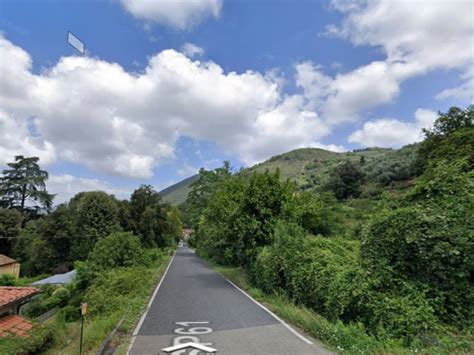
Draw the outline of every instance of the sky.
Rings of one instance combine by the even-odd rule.
[[[430,127],[439,112],[444,112],[451,106],[465,107],[474,102],[474,2],[459,0],[382,1],[378,0],[349,1],[341,0],[96,0],[0,0],[0,169],[18,155],[39,156],[41,167],[49,172],[48,191],[57,194],[56,203],[66,201],[80,191],[103,190],[125,199],[141,184],[152,184],[158,191],[196,173],[199,168],[214,169],[228,159],[234,168],[250,166],[278,154],[302,147],[317,147],[339,152],[375,146],[397,148],[422,139],[421,129]],[[69,30],[85,44],[85,54],[80,53],[66,42]]]

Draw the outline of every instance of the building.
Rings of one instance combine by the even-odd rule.
[[[30,301],[31,298],[39,293],[39,289],[32,287],[16,287],[4,286],[0,288],[0,337],[13,335],[20,336],[26,336],[28,331],[33,327],[32,323],[26,319],[18,315],[20,307],[24,304]]]
[[[66,273],[61,274],[57,274],[41,280],[36,281],[31,284],[33,286],[46,285],[44,284],[55,285],[64,285],[69,284],[73,282],[77,275],[77,270],[73,270]]]
[[[191,229],[183,229],[183,239],[186,243],[188,241],[191,236],[193,232],[193,230]]]
[[[17,279],[19,278],[20,270],[20,263],[16,262],[17,261],[13,259],[6,256],[2,254],[0,254],[0,275],[5,274],[13,274],[16,278]]]

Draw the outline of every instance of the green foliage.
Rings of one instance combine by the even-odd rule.
[[[466,220],[455,211],[447,211],[434,208],[425,208],[407,207],[376,218],[365,231],[361,250],[363,263],[370,270],[380,275],[383,279],[386,287],[390,287],[392,282],[400,278],[417,284],[420,289],[425,290],[438,317],[448,323],[462,324],[472,318],[472,313],[474,296],[470,282],[471,275],[469,270],[473,270],[474,241],[472,233],[465,227]]]
[[[143,264],[144,260],[143,256],[144,252],[142,248],[138,237],[126,232],[117,232],[99,240],[95,245],[88,257],[88,261],[93,269],[101,270],[102,269],[110,269],[120,267],[128,267]]]
[[[170,207],[161,204],[161,196],[149,185],[142,185],[133,192],[129,205],[131,230],[137,235],[140,236],[142,245],[146,247],[164,247],[172,245],[176,236],[179,226],[173,225],[179,221],[179,216],[175,215],[173,221],[170,220],[168,214]]]
[[[414,144],[412,145],[408,145],[398,150],[386,153],[384,156],[378,157],[363,165],[363,171],[366,177],[366,180],[376,182],[382,186],[386,186],[394,182],[413,178],[420,173],[420,168],[417,166],[418,146]]]
[[[316,194],[309,192],[304,192],[300,193],[296,193],[291,199],[290,198],[284,208],[285,219],[295,222],[303,227],[308,233],[316,235],[319,234],[327,236],[335,234],[336,230],[336,219],[337,209],[334,197],[330,194]]]
[[[16,210],[12,209],[0,209],[0,254],[11,255],[12,248],[20,232],[20,228],[22,223],[22,216],[20,212]]]
[[[100,191],[82,193],[73,199],[71,208],[73,211],[76,224],[76,230],[77,234],[72,242],[71,251],[71,260],[84,260],[92,249],[98,240],[120,229],[119,212],[117,203],[114,197]]]
[[[361,186],[364,176],[358,165],[349,161],[345,161],[345,162],[336,166],[332,171],[330,175],[329,181],[326,185],[326,189],[333,192],[337,199],[345,199],[351,197],[356,197],[360,195],[361,191]]]
[[[386,150],[373,155],[371,149],[346,154],[347,160],[341,163],[335,160],[306,160],[300,171],[302,175],[326,186],[340,199],[357,196],[363,189],[364,199],[357,198],[337,203],[326,196],[299,190],[269,174],[251,174],[245,170],[221,183],[207,198],[207,205],[197,218],[199,222],[197,245],[200,253],[220,263],[243,266],[252,285],[275,299],[281,297],[313,311],[331,322],[333,329],[344,329],[340,338],[347,340],[353,330],[354,342],[377,337],[375,343],[394,344],[396,349],[432,349],[443,352],[453,348],[469,349],[469,342],[452,340],[451,330],[468,338],[474,319],[474,292],[472,288],[472,273],[474,269],[474,193],[472,107],[466,110],[452,109],[435,122],[433,131],[426,133],[427,139],[419,145],[407,146],[397,151]],[[305,150],[270,159],[270,164],[294,164],[310,152]],[[341,219],[352,224],[353,234],[347,239],[335,236],[341,229]],[[362,190],[361,183],[365,173],[369,182]],[[330,178],[324,183],[323,167]],[[349,340],[342,348],[354,346]],[[382,188],[391,184],[390,191]],[[422,165],[418,156],[426,160]]]
[[[13,253],[16,259],[21,262],[21,273],[24,275],[30,276],[47,273],[50,273],[55,265],[54,260],[60,258],[60,256],[56,255],[51,243],[41,235],[45,222],[44,218],[28,222],[25,228],[21,230],[20,235],[14,246]]]
[[[223,181],[211,197],[206,209],[202,213],[198,226],[196,234],[198,248],[203,252],[212,254],[215,259],[223,263],[232,264],[249,265],[257,253],[259,247],[271,244],[273,240],[272,234],[274,223],[285,216],[291,217],[292,213],[285,207],[292,198],[294,190],[292,184],[280,181],[278,172],[272,174],[267,172],[262,174],[255,173],[248,177],[237,175],[230,177]],[[307,216],[298,216],[305,219]]]
[[[54,325],[38,326],[30,332],[28,337],[24,337],[20,342],[17,337],[0,337],[0,350],[2,354],[25,354],[30,355],[42,353],[50,346],[56,330]]]
[[[7,208],[14,208],[18,209],[24,214],[30,214],[35,215],[43,209],[47,211],[51,210],[54,195],[48,193],[44,184],[48,179],[48,173],[40,168],[38,164],[39,157],[25,157],[20,155],[15,157],[15,162],[6,164],[11,168],[3,171],[3,177],[0,178],[0,207]]]
[[[1,274],[0,277],[0,286],[16,286],[16,279],[15,275],[11,274]]]
[[[471,165],[474,163],[474,104],[463,110],[454,106],[445,113],[440,113],[431,130],[424,129],[426,139],[420,145],[418,160],[418,164],[425,168],[430,160],[434,160],[445,159],[450,160],[460,158],[468,158]]]
[[[191,190],[188,195],[187,202],[187,212],[190,225],[196,228],[198,224],[200,215],[207,206],[210,201],[211,197],[221,182],[225,181],[231,174],[231,169],[228,161],[224,161],[223,167],[210,171],[200,168],[198,180],[190,184]]]

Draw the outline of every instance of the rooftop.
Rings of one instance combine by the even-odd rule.
[[[37,285],[52,284],[56,285],[61,284],[69,284],[73,282],[76,277],[77,273],[76,269],[71,271],[63,274],[57,274],[49,277],[32,283],[31,285]]]
[[[11,335],[21,336],[25,336],[28,331],[33,327],[32,323],[20,316],[16,315],[7,315],[0,318],[0,337],[3,337]]]
[[[34,295],[40,292],[39,288],[29,287],[20,287],[0,286],[0,307],[2,307],[23,299]]]
[[[17,261],[9,257],[2,254],[0,254],[0,266],[5,265],[11,264],[16,262]]]

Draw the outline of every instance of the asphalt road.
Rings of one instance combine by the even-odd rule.
[[[190,249],[181,246],[177,251],[162,281],[148,310],[137,327],[129,353],[134,355],[153,354],[168,354],[161,349],[188,342],[196,342],[217,349],[217,354],[273,354],[331,354],[314,340],[302,335],[284,324],[212,269]],[[197,350],[186,349],[173,352],[172,355],[185,354],[206,354]]]

